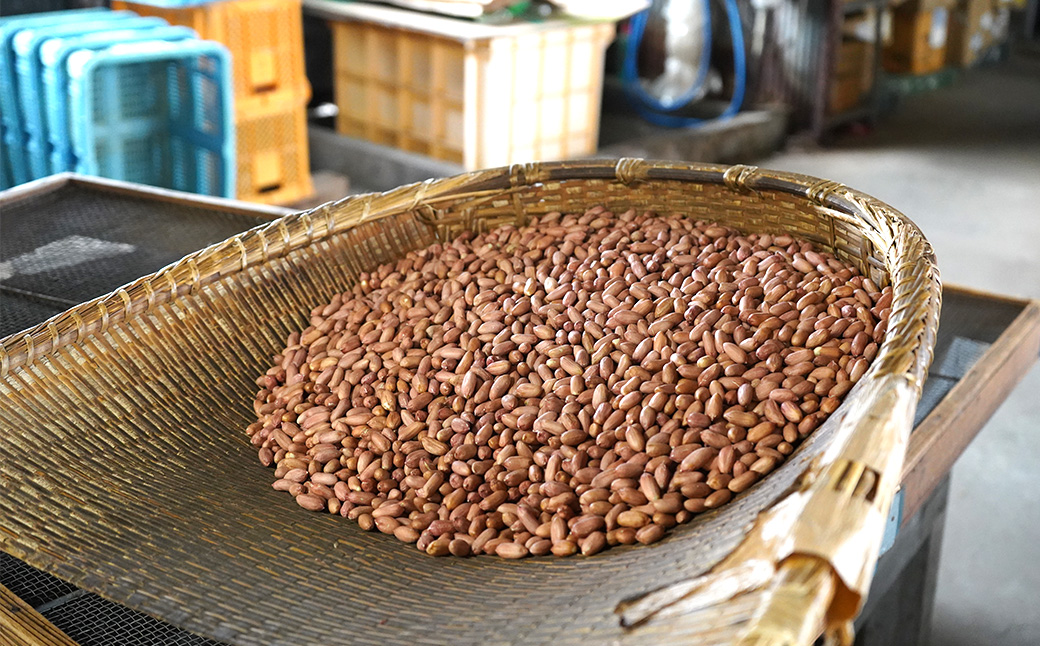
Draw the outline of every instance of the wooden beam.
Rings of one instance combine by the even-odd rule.
[[[0,584],[0,642],[6,646],[78,646],[76,642],[59,630],[49,621],[5,587]]]

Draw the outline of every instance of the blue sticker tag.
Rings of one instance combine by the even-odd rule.
[[[901,488],[894,496],[887,521],[881,545],[880,554],[883,554],[891,548],[895,541],[902,520],[904,493]]]

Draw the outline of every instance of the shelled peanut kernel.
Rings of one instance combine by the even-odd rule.
[[[259,385],[255,408],[259,420],[247,429],[264,465],[275,467],[275,489],[289,491],[302,507],[356,519],[362,529],[388,533],[432,555],[591,555],[615,544],[652,543],[695,514],[720,507],[777,468],[801,440],[819,426],[867,369],[885,332],[892,297],[852,267],[788,235],[743,235],[730,228],[677,215],[613,214],[598,206],[581,215],[549,214],[523,228],[509,226],[431,246],[362,276],[356,287],[311,312],[310,327],[293,335]]]

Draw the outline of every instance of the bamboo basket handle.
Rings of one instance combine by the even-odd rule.
[[[842,624],[836,627],[826,627],[826,615],[833,601],[837,588],[835,571],[822,560],[813,556],[793,555],[781,565],[767,595],[767,600],[752,619],[753,628],[738,642],[738,646],[805,646],[813,643],[820,634],[826,632],[826,645],[831,646],[851,646],[853,634],[851,624]]]
[[[849,411],[847,444],[840,448],[810,486],[800,517],[812,520],[809,527],[797,529],[792,539],[791,552],[778,563],[776,575],[765,590],[762,605],[752,618],[739,646],[808,646],[826,630],[829,643],[851,646],[852,623],[868,590],[881,541],[881,533],[897,483],[918,392],[917,380],[900,375],[890,375],[875,380],[867,410]]]

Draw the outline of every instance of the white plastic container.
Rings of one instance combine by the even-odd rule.
[[[339,133],[463,164],[469,170],[538,160],[547,161],[586,156],[595,152],[597,146],[605,51],[615,34],[613,22],[554,21],[501,26],[479,24],[374,5],[307,0],[308,9],[329,18],[334,37],[335,96],[339,111],[336,127]]]

